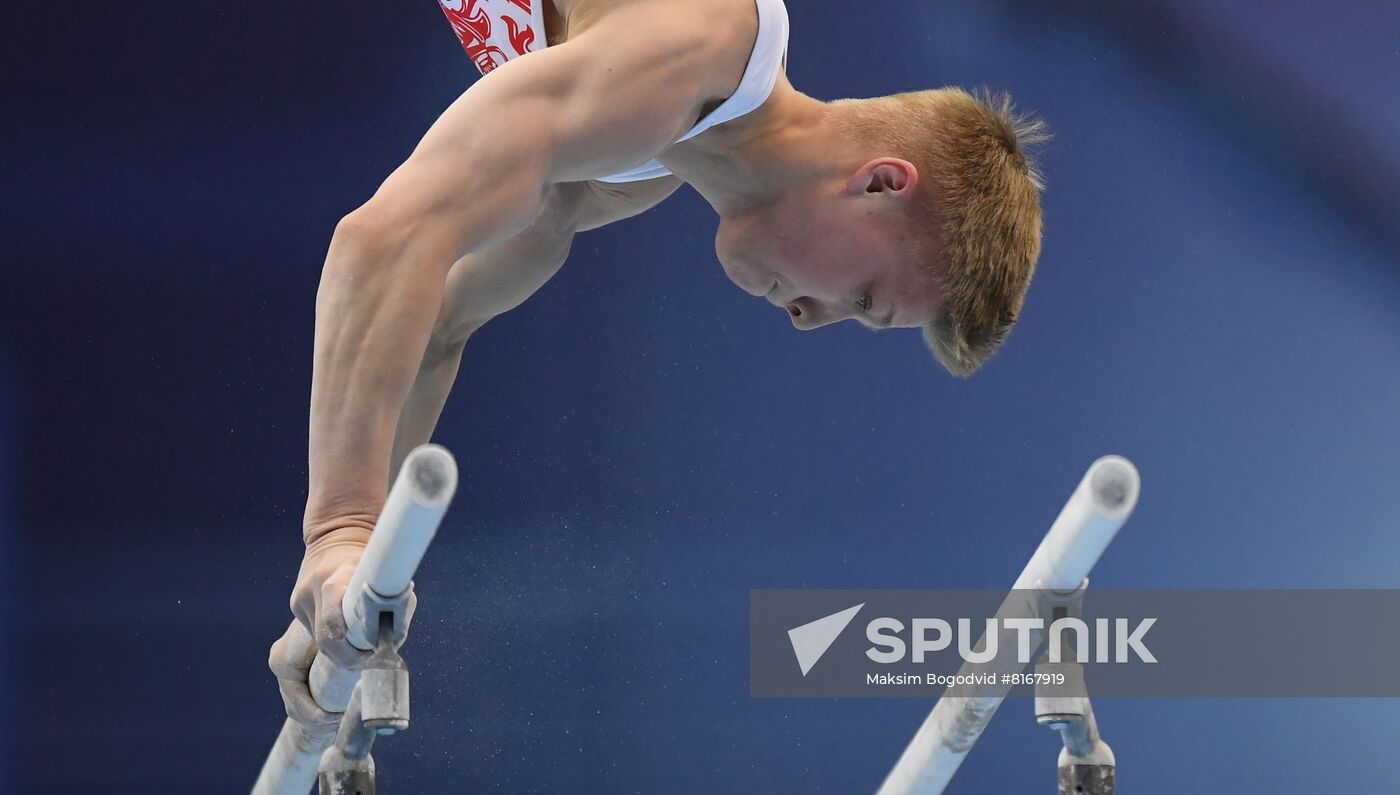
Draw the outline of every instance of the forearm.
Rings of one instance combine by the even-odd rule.
[[[359,234],[338,232],[329,250],[317,299],[310,419],[309,488],[303,534],[308,543],[326,532],[343,527],[370,529],[384,499],[395,426],[425,350],[443,294],[443,269],[415,261],[413,247],[392,241],[373,241]]]
[[[446,211],[415,207],[412,199],[421,194],[401,188],[406,175],[398,172],[372,202],[342,223],[332,241],[318,294],[311,408],[309,490],[304,529],[306,541],[347,526],[369,531],[385,497],[397,446],[404,453],[410,441],[430,436],[457,369],[456,355],[443,362],[443,353],[466,342],[461,324],[431,344],[440,315],[459,316],[465,298],[500,300],[490,284],[473,289],[454,276],[448,306],[444,307],[448,269],[459,253],[485,247],[464,262],[494,261],[512,253],[518,245],[489,246],[503,232],[512,233],[540,216],[546,193],[519,185],[490,192],[482,200]],[[411,196],[406,208],[394,200],[395,193]]]
[[[329,249],[317,298],[310,428],[308,500],[303,530],[307,541],[343,526],[370,529],[385,496],[396,425],[423,358],[441,307],[449,267],[463,255],[488,249],[515,235],[540,215],[546,190],[538,168],[511,143],[496,143],[470,135],[453,135],[441,126],[461,115],[449,111],[369,202],[340,223]]]
[[[388,477],[392,477],[411,450],[430,441],[459,369],[463,347],[461,342],[441,347],[430,345],[408,395],[397,423]]]

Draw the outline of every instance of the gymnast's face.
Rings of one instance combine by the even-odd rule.
[[[716,240],[716,252],[730,279],[742,289],[786,311],[797,330],[810,330],[844,320],[855,320],[869,328],[920,327],[933,320],[942,304],[939,294],[913,250],[906,243],[912,231],[911,206],[918,174],[910,163],[892,158],[881,158],[867,163],[846,180],[802,191],[791,191],[773,202],[722,220]]]

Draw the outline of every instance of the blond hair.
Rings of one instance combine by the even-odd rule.
[[[894,149],[887,153],[911,160],[924,177],[918,189],[926,200],[916,223],[938,242],[938,256],[926,259],[928,270],[943,292],[943,308],[938,318],[923,328],[924,340],[942,367],[957,377],[968,378],[990,358],[1016,323],[1041,249],[1042,219],[1039,195],[1045,186],[1027,149],[1050,138],[1043,121],[1013,112],[1010,96],[981,91],[975,96],[955,86],[867,99],[838,101],[850,108],[854,131],[868,141]]]

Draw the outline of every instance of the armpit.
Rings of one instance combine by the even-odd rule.
[[[638,215],[655,206],[672,194],[683,182],[679,177],[669,176],[656,179],[627,183],[606,183],[592,180],[577,184],[584,187],[576,225],[577,231],[586,231]]]

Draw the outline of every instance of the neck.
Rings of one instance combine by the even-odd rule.
[[[796,185],[843,178],[864,160],[846,136],[839,134],[836,107],[807,96],[795,90],[782,74],[771,95],[760,108],[743,117],[713,128],[689,141],[672,146],[660,161],[698,191],[723,218],[773,201]]]

